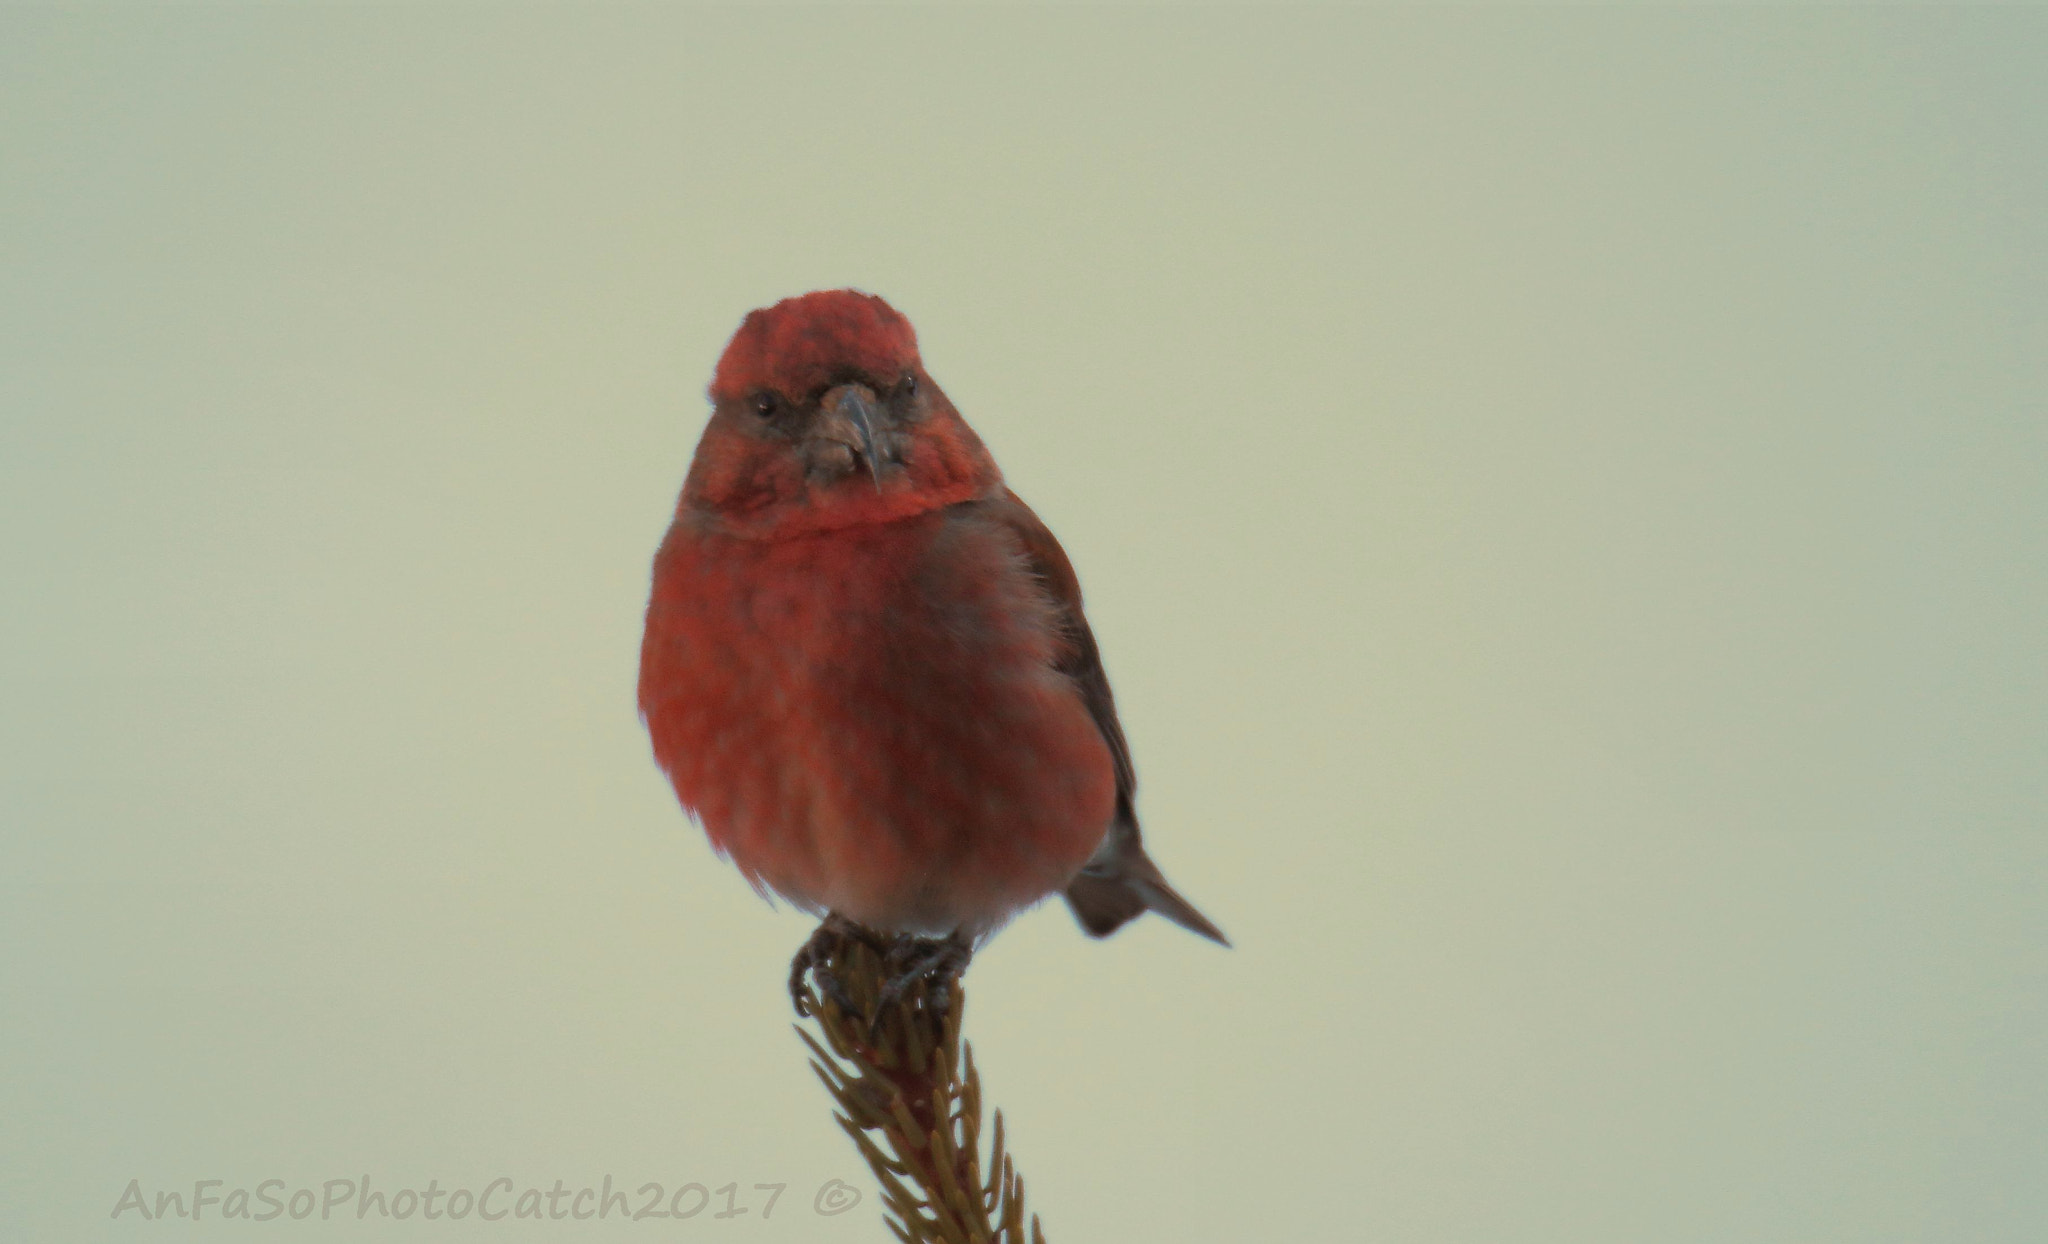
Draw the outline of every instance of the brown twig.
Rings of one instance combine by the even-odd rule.
[[[876,1011],[888,976],[886,951],[871,938],[835,932],[826,935],[813,971],[827,973],[862,1014],[849,1016],[831,996],[832,990],[814,991],[807,973],[801,984],[802,1009],[819,1026],[822,1042],[800,1025],[796,1029],[814,1056],[810,1064],[840,1107],[835,1117],[872,1168],[881,1187],[892,1232],[906,1244],[1045,1244],[1037,1217],[1031,1215],[1027,1232],[1022,1179],[1004,1148],[1002,1114],[995,1110],[992,1142],[985,1166],[980,1156],[983,1100],[970,1046],[959,1039],[965,992],[957,980],[941,991],[928,981],[916,981],[893,1003]],[[948,1004],[941,1010],[933,994],[943,993]]]

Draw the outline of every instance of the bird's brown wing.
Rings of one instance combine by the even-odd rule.
[[[1169,885],[1143,850],[1134,808],[1135,772],[1097,645],[1084,613],[1078,577],[1061,545],[1037,515],[1013,492],[1005,488],[1003,496],[977,503],[1016,537],[1055,606],[1060,632],[1054,668],[1071,680],[1111,751],[1116,777],[1116,811],[1104,843],[1064,893],[1078,920],[1092,936],[1103,937],[1149,908],[1201,935],[1228,946],[1222,933]]]
[[[1005,489],[1003,498],[985,503],[992,517],[1010,530],[1022,545],[1034,574],[1041,580],[1057,609],[1060,632],[1055,668],[1071,680],[1111,751],[1116,775],[1117,812],[1119,820],[1130,819],[1135,788],[1135,775],[1128,746],[1117,717],[1114,701],[1095,640],[1084,613],[1078,577],[1060,544],[1040,519],[1015,493]]]

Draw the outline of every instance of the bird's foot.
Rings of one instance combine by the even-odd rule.
[[[806,978],[813,980],[826,998],[838,1007],[843,1014],[854,1015],[862,1013],[831,967],[833,954],[847,939],[856,940],[878,951],[872,934],[861,925],[835,912],[829,913],[792,959],[788,986],[798,1017],[807,1017],[811,1014],[806,999]]]
[[[972,942],[957,931],[941,939],[903,938],[891,945],[883,963],[891,974],[882,989],[875,1012],[876,1020],[920,981],[927,984],[926,1002],[931,1009],[943,1016],[951,1010],[953,987],[967,968],[973,952]]]

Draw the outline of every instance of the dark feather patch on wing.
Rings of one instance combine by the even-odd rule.
[[[1062,631],[1060,653],[1054,668],[1071,679],[1111,751],[1116,775],[1118,820],[1135,828],[1134,810],[1135,774],[1129,749],[1117,717],[1114,700],[1095,640],[1084,613],[1078,577],[1062,547],[1037,515],[1013,492],[1006,489],[1003,497],[979,503],[1019,539],[1034,573],[1043,582],[1056,608]]]

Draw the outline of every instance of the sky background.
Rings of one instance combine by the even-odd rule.
[[[650,757],[633,698],[648,568],[696,439],[711,365],[746,310],[807,289],[852,284],[888,297],[917,324],[926,362],[1075,560],[1134,750],[1153,854],[1237,943],[1227,953],[1154,918],[1096,944],[1057,905],[1023,916],[973,964],[968,1033],[1051,1241],[1353,1239],[1390,1242],[2023,1241],[2048,1237],[2048,167],[2048,12],[2023,9],[556,9],[203,7],[0,10],[0,1233],[11,1239],[886,1239],[874,1190],[790,1033],[785,968],[809,921],[763,904],[685,820]],[[148,1223],[111,1215],[124,1191],[311,1187],[367,1175],[374,1189],[737,1183],[743,1217],[682,1222],[355,1221]],[[867,1194],[851,1213],[820,1217],[813,1195],[835,1178]]]

